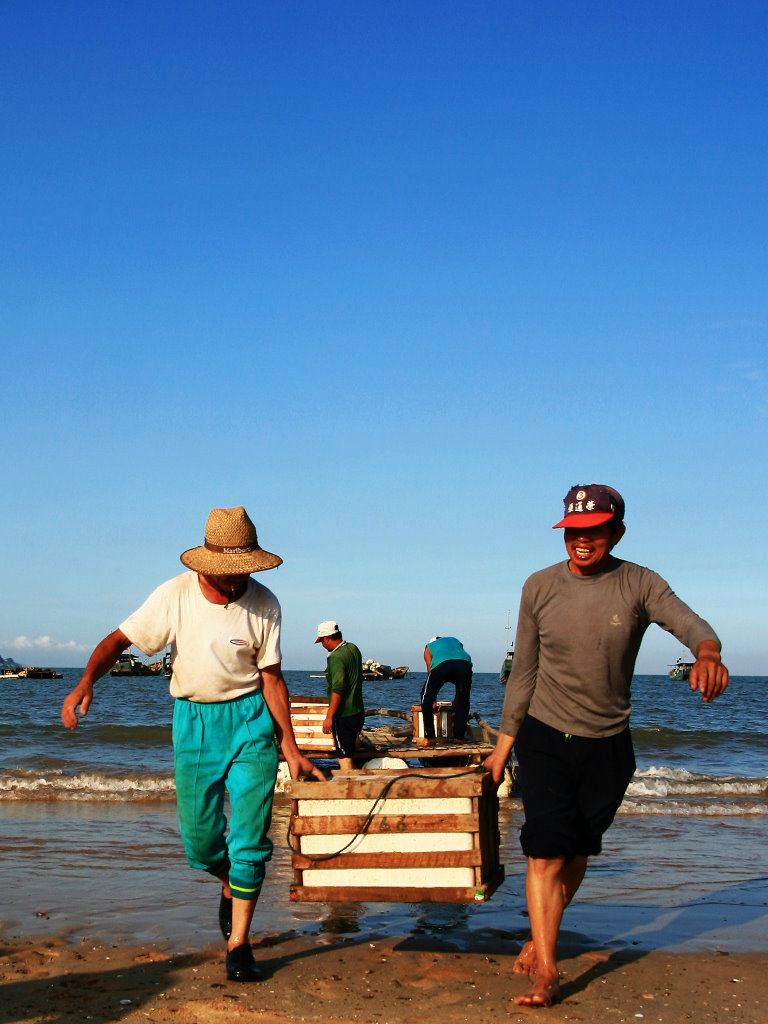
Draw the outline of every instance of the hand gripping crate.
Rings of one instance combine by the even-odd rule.
[[[290,831],[294,877],[290,898],[297,901],[348,902],[484,902],[505,878],[499,859],[498,799],[491,775],[482,769],[430,768],[421,769],[373,770],[339,774],[326,783],[292,780],[285,789],[292,801]]]

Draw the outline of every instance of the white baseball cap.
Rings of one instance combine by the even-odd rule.
[[[340,629],[335,620],[325,620],[318,625],[317,630],[317,638],[314,643],[320,642],[321,638],[322,639],[340,632]]]

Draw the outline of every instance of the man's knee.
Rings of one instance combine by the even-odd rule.
[[[553,876],[559,876],[562,872],[568,859],[564,856],[546,857],[531,857],[528,858],[528,872],[537,879],[543,879]]]

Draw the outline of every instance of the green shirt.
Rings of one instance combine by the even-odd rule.
[[[345,717],[364,712],[362,689],[363,675],[361,652],[354,644],[344,641],[328,655],[326,672],[328,700],[333,693],[337,693],[343,698],[336,717]]]

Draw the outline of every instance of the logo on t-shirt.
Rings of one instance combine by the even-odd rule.
[[[230,642],[231,644],[241,646],[246,646],[248,643],[248,641],[243,639],[231,639]]]

